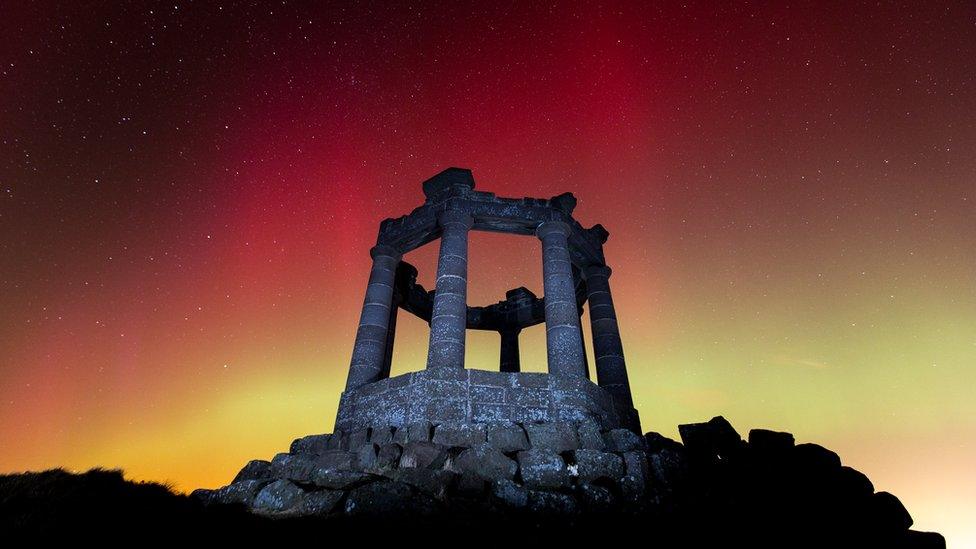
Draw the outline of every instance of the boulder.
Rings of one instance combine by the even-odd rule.
[[[384,427],[377,427],[372,429],[369,441],[380,446],[382,446],[391,442],[393,437],[393,429],[388,426]]]
[[[575,429],[570,423],[556,422],[548,423],[533,423],[524,425],[529,441],[532,450],[540,449],[553,451],[559,453],[579,449],[579,440]]]
[[[269,484],[270,480],[245,480],[230,484],[215,491],[212,497],[212,501],[223,504],[242,504],[250,506],[260,489]]]
[[[839,494],[841,497],[860,496],[871,496],[874,492],[874,486],[867,476],[853,468],[843,465],[837,473],[836,478]]]
[[[429,421],[423,421],[410,424],[406,427],[407,433],[405,442],[429,442],[431,439],[431,433],[433,428]]]
[[[583,449],[596,450],[602,451],[606,449],[606,444],[599,425],[591,421],[585,421],[577,429],[579,444],[579,448]]]
[[[810,470],[808,471],[819,472],[832,471],[841,467],[841,461],[838,455],[834,452],[816,444],[809,443],[797,444],[793,449],[792,456],[797,468],[801,471]]]
[[[642,483],[646,484],[650,474],[649,465],[646,452],[641,451],[631,451],[622,453],[625,469],[625,474],[633,477]]]
[[[750,448],[763,454],[780,455],[789,451],[795,446],[795,440],[792,434],[787,432],[780,432],[763,429],[753,429],[749,431],[748,439]]]
[[[493,482],[491,489],[491,493],[494,498],[504,506],[513,509],[525,509],[528,505],[528,490],[511,480],[504,479]]]
[[[565,494],[544,491],[532,490],[528,490],[528,509],[532,512],[541,515],[557,515],[562,516],[575,514],[578,509],[575,499]]]
[[[615,481],[621,478],[625,474],[624,463],[621,457],[614,453],[583,449],[574,451],[574,458],[578,476],[581,482],[588,483],[603,478]]]
[[[263,487],[258,493],[254,500],[252,507],[257,511],[272,512],[282,512],[291,509],[300,503],[302,499],[303,493],[302,489],[297,486],[289,480],[282,479],[273,482]]]
[[[368,482],[374,479],[376,476],[361,472],[323,468],[319,467],[312,475],[312,483],[320,487],[336,490],[346,490]]]
[[[310,435],[294,440],[290,447],[290,453],[295,454],[319,454],[329,449],[329,441],[333,435],[327,434],[320,434],[318,435]]]
[[[445,464],[449,456],[448,447],[431,442],[409,442],[404,446],[400,461],[400,468],[415,468],[438,469],[442,468]]]
[[[405,469],[396,469],[384,472],[384,476],[409,485],[429,495],[439,499],[444,498],[447,494],[456,484],[458,475],[452,471],[411,468]]]
[[[672,449],[662,449],[657,452],[648,454],[648,463],[651,476],[661,487],[672,490],[676,487],[683,481],[687,474],[687,465],[683,448],[680,451]]]
[[[362,471],[371,470],[375,468],[377,461],[378,445],[371,443],[366,443],[360,447],[356,454],[353,464],[353,469]]]
[[[431,441],[435,443],[450,447],[471,447],[485,443],[486,439],[485,426],[480,424],[440,424],[434,430]]]
[[[906,531],[913,525],[913,519],[905,507],[897,497],[887,492],[874,493],[870,498],[870,503],[868,509],[868,519],[870,523],[883,531]]]
[[[348,438],[348,450],[352,452],[356,452],[369,441],[371,429],[367,428],[365,429],[360,429],[351,433]]]
[[[679,432],[687,452],[692,459],[710,461],[727,459],[743,447],[744,443],[740,436],[726,419],[721,416],[717,416],[705,423],[679,425]]]
[[[315,463],[319,468],[343,470],[350,470],[353,465],[357,454],[342,450],[327,450],[315,459]]]
[[[520,474],[525,486],[532,489],[556,489],[570,486],[570,474],[563,459],[555,450],[535,448],[517,453]]]
[[[330,490],[326,489],[306,493],[302,496],[302,500],[298,508],[301,515],[316,515],[320,516],[329,514],[336,509],[344,494],[342,490]]]
[[[650,453],[654,453],[664,450],[679,451],[683,451],[684,447],[681,443],[655,432],[647,432],[644,436],[646,450]]]
[[[626,429],[613,429],[606,432],[603,436],[607,449],[614,452],[624,452],[643,449],[643,438],[631,431]]]
[[[529,441],[523,428],[516,424],[493,424],[486,427],[486,439],[488,444],[502,452],[508,453],[521,451],[529,449]]]
[[[301,482],[306,482],[310,479],[313,472],[318,466],[312,456],[305,454],[296,455],[284,453],[279,453],[272,459],[270,469],[270,476],[279,479],[289,479]]]
[[[326,442],[326,450],[348,450],[349,447],[348,442],[348,436],[344,433],[340,431],[335,431]]]
[[[235,483],[246,480],[255,480],[271,478],[271,463],[264,460],[252,460],[245,465],[236,476],[232,482]]]
[[[453,461],[452,468],[463,475],[476,475],[488,481],[494,481],[513,478],[518,468],[517,463],[508,457],[500,450],[486,443],[483,443],[465,450]]]
[[[419,516],[429,515],[437,510],[436,502],[429,496],[422,493],[413,487],[405,483],[393,480],[384,480],[357,487],[350,491],[346,498],[344,509],[347,514],[354,516],[364,516],[381,518]]]
[[[592,512],[606,512],[613,508],[615,502],[613,495],[609,489],[603,487],[590,484],[583,484],[579,486],[579,498],[584,508]]]

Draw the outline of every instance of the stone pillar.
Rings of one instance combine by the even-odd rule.
[[[568,247],[569,225],[558,221],[549,221],[540,225],[535,233],[542,242],[544,298],[547,344],[548,370],[550,374],[585,377],[585,370],[579,319],[573,281],[571,261]]]
[[[591,265],[585,269],[587,294],[598,384],[612,394],[616,401],[632,408],[632,400],[619,331],[608,280],[612,270],[608,267],[601,265]]]
[[[585,377],[589,380],[591,379],[591,374],[589,368],[587,353],[586,354],[585,340],[583,332],[582,320],[580,318],[580,338],[581,344],[583,351],[583,361]]]
[[[382,375],[386,357],[396,269],[401,257],[400,252],[391,246],[377,245],[370,250],[373,262],[353,351],[346,387],[347,391],[378,380]]]
[[[468,231],[473,226],[473,219],[469,214],[459,211],[447,210],[440,213],[438,221],[442,231],[430,327],[430,336],[428,353],[427,368],[448,367],[462,369],[464,365],[465,335],[467,320],[466,290],[467,286]]]
[[[516,328],[505,328],[499,331],[501,337],[500,354],[500,372],[520,372],[519,337],[520,329]]]
[[[395,295],[391,306],[388,329],[387,333],[386,348],[383,367],[380,373],[379,379],[384,379],[389,377],[391,371],[392,361],[392,356],[394,347],[396,323],[399,306],[402,297]]]

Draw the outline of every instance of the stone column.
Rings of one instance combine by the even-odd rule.
[[[387,336],[383,368],[380,373],[379,379],[384,379],[389,377],[391,371],[392,361],[392,356],[394,347],[396,323],[399,306],[402,297],[395,295],[391,306]]]
[[[462,369],[464,365],[465,337],[467,318],[466,291],[467,284],[468,232],[473,224],[473,219],[469,214],[459,211],[447,210],[440,213],[437,220],[442,229],[431,321],[427,368],[448,367]]]
[[[612,270],[608,267],[601,265],[591,265],[585,269],[587,294],[598,384],[612,394],[617,401],[632,407],[632,400],[619,331],[608,280]]]
[[[501,337],[500,354],[500,372],[520,372],[519,337],[520,329],[516,328],[505,328],[499,331]]]
[[[370,251],[373,261],[354,347],[346,387],[347,391],[378,380],[384,370],[389,332],[396,269],[401,257],[400,252],[392,247],[380,244],[373,247]]]
[[[585,377],[585,368],[579,319],[573,282],[571,261],[568,247],[569,225],[558,221],[549,221],[540,225],[535,233],[542,242],[544,298],[547,344],[548,370],[550,374]]]

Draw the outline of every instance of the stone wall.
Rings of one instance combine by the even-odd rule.
[[[577,424],[591,421],[604,428],[627,426],[639,432],[635,411],[628,408],[619,410],[608,392],[586,379],[537,373],[488,371],[469,369],[434,368],[382,380],[342,393],[336,423],[336,430],[347,432],[378,426],[405,426],[415,422],[486,424],[549,422],[553,421]]]

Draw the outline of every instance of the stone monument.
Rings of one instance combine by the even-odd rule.
[[[420,422],[462,424],[531,423],[595,423],[603,429],[625,428],[640,434],[640,422],[633,403],[609,282],[610,271],[602,248],[610,233],[599,224],[586,230],[572,216],[577,200],[569,192],[550,198],[503,198],[476,189],[470,169],[449,168],[422,183],[426,202],[405,216],[382,221],[375,246],[370,251],[373,261],[345,388],[338,408],[336,431],[349,432],[376,427],[402,427]],[[541,241],[544,297],[540,298],[522,286],[508,291],[504,300],[485,306],[467,305],[468,256],[468,232],[478,230],[534,236]],[[400,308],[429,322],[430,332],[426,369],[390,378],[397,315]],[[500,336],[499,371],[465,369],[465,334],[468,329],[497,331]],[[549,373],[520,372],[519,334],[522,329],[545,322]],[[440,242],[435,288],[429,291],[416,282],[417,269],[401,259],[404,254],[439,238]],[[584,347],[581,316],[588,303],[595,359],[596,383],[592,381]]]

